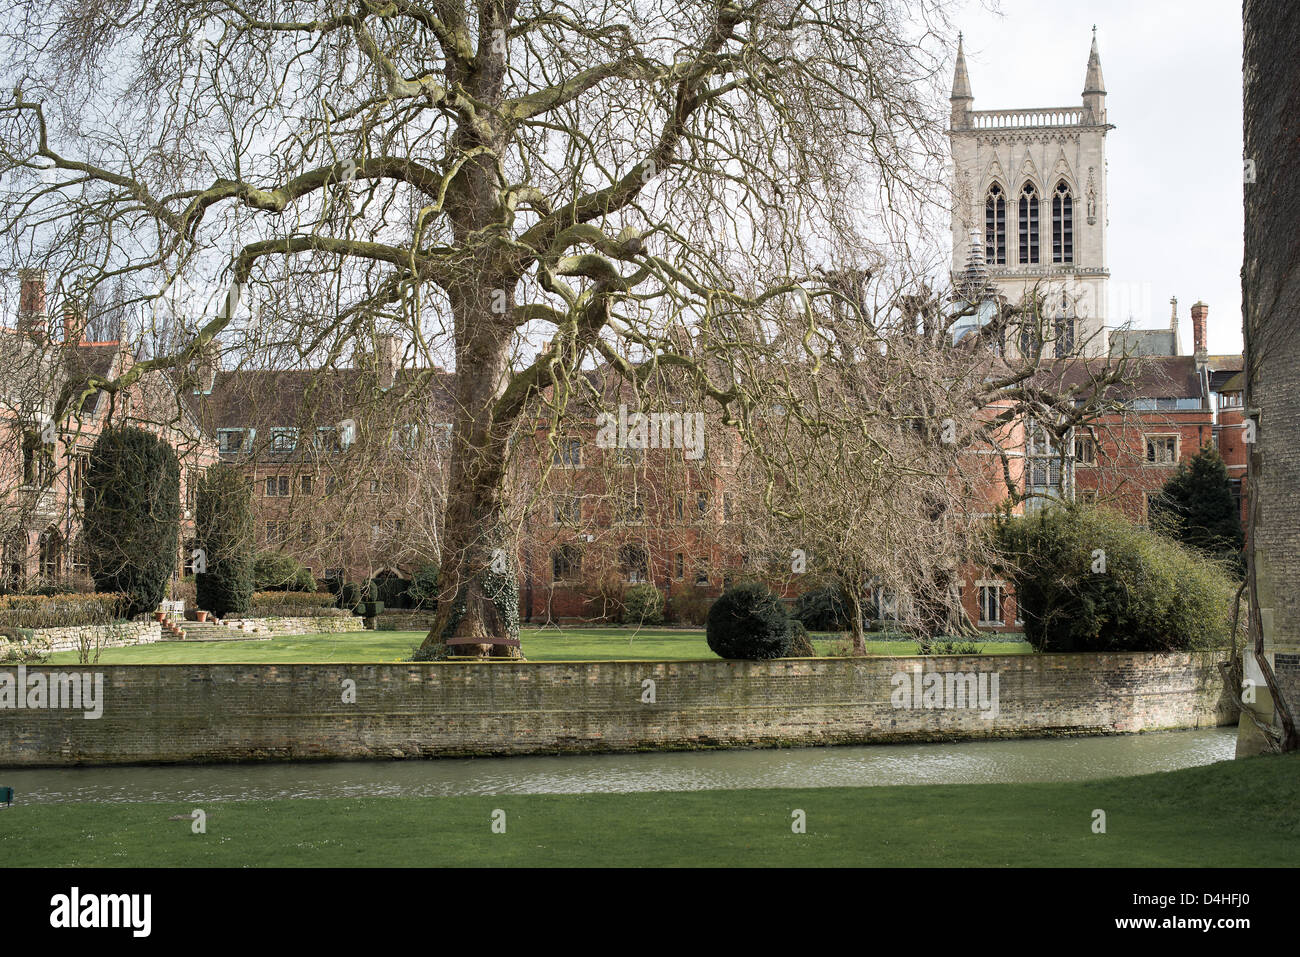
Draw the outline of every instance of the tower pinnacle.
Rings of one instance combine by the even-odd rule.
[[[964,52],[963,35],[959,33],[959,41],[955,67],[952,91],[950,99],[954,100],[965,99],[973,99]]]
[[[970,111],[974,102],[964,53],[963,38],[960,33],[956,59],[951,97],[951,124],[954,129],[962,128],[968,125]]]
[[[1087,70],[1083,95],[1096,94],[1105,95],[1106,91],[1104,85],[1100,61],[1096,31],[1096,27],[1094,24],[1091,48],[1087,66]]]
[[[1090,119],[1093,124],[1105,124],[1105,101],[1106,93],[1102,73],[1095,25],[1094,24],[1092,41],[1082,99],[1084,109],[1091,114]]]

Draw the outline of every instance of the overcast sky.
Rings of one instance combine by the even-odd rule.
[[[1232,0],[1000,0],[1000,16],[989,12],[980,0],[970,0],[956,11],[955,24],[962,30],[976,110],[1080,104],[1093,23],[1097,25],[1111,131],[1108,136],[1110,320],[1115,325],[1132,316],[1138,327],[1168,326],[1170,296],[1177,296],[1183,352],[1192,352],[1189,307],[1199,299],[1209,304],[1209,351],[1215,354],[1241,351],[1240,270],[1243,250],[1241,80],[1241,4]]]

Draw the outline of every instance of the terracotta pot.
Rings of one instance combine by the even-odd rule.
[[[166,614],[162,611],[154,611],[155,620],[160,622],[164,620]]]
[[[197,622],[206,622],[208,617],[208,612],[200,610],[196,612]]]

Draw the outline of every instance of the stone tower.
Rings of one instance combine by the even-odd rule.
[[[959,275],[966,265],[972,230],[984,237],[984,260],[990,282],[1014,304],[1034,289],[1044,297],[1047,333],[1058,353],[1073,352],[1091,356],[1107,355],[1108,269],[1106,251],[1106,134],[1114,127],[1107,122],[1105,91],[1094,27],[1081,104],[1072,106],[976,111],[961,38],[958,47],[951,99],[950,139],[954,176],[954,202],[952,219],[953,273]]]

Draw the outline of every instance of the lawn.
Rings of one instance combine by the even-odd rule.
[[[264,640],[213,642],[169,642],[103,650],[98,662],[105,664],[156,663],[224,663],[391,662],[404,660],[426,633],[381,631],[280,637]],[[667,660],[717,659],[706,643],[703,630],[591,628],[573,629],[524,629],[521,636],[524,655],[532,661]],[[879,655],[915,655],[916,644],[906,641],[869,641],[868,653]],[[1028,653],[1031,649],[1024,642],[982,642],[984,654]],[[63,652],[51,656],[50,663],[76,663],[77,652]],[[827,638],[813,641],[820,655],[826,653],[835,642]]]
[[[188,820],[171,821],[197,805],[172,803],[21,805],[0,812],[0,858],[9,866],[662,866],[685,865],[836,866],[1219,866],[1294,865],[1300,858],[1300,755],[1239,760],[1160,774],[1086,782],[554,795],[235,802],[204,806],[207,833],[193,834]],[[806,833],[792,833],[792,814],[797,808],[806,814]],[[495,811],[505,811],[505,833],[494,833],[490,825]],[[1106,833],[1093,833],[1094,810],[1106,812]]]

